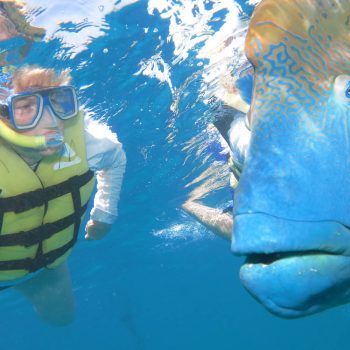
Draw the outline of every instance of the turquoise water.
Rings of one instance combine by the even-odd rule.
[[[37,318],[30,305],[12,290],[2,291],[0,308],[2,343],[0,349],[120,349],[124,350],[193,349],[315,349],[346,348],[349,342],[348,329],[350,310],[347,306],[304,319],[289,321],[279,319],[269,314],[249,296],[240,284],[238,274],[241,258],[232,256],[228,242],[214,236],[178,209],[195,186],[186,186],[214,163],[215,157],[206,151],[207,133],[206,128],[220,103],[216,93],[222,73],[212,61],[215,50],[199,55],[217,32],[232,22],[233,1],[157,1],[116,2],[117,12],[109,10],[111,0],[69,3],[51,1],[58,6],[33,8],[30,19],[52,30],[46,42],[34,45],[26,62],[61,68],[70,68],[85,108],[97,117],[104,118],[118,134],[127,154],[128,163],[121,197],[119,219],[110,235],[101,242],[85,242],[82,235],[69,262],[77,304],[77,318],[71,326],[57,329],[50,327]],[[222,206],[231,198],[226,185],[205,198],[206,204]],[[254,7],[241,3],[240,19],[248,17]],[[191,9],[192,19],[185,7],[196,3]]]

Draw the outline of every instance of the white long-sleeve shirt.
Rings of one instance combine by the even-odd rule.
[[[242,114],[242,115],[234,119],[233,120],[228,131],[229,145],[231,153],[231,156],[234,162],[239,169],[242,170],[243,165],[246,158],[250,142],[251,135],[251,131],[247,127],[246,116]]]
[[[97,192],[94,199],[94,206],[90,213],[90,218],[94,220],[106,223],[111,224],[116,220],[118,213],[118,203],[124,174],[126,165],[126,156],[121,144],[118,139],[116,134],[112,132],[108,126],[90,118],[86,118],[85,123],[85,137],[87,158],[88,164],[90,169],[95,172],[97,181]]]

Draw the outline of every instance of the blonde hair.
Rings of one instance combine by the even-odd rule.
[[[32,65],[28,65],[21,68],[15,71],[12,78],[12,86],[16,94],[17,93],[21,92],[35,88],[41,88],[54,87],[62,85],[66,85],[70,83],[71,79],[70,72],[69,70],[64,70],[58,73],[53,69],[47,69]]]

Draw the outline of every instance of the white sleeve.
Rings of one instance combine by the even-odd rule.
[[[92,119],[87,118],[85,122],[85,137],[87,158],[88,164],[90,169],[95,172],[97,181],[97,192],[94,199],[94,206],[90,213],[91,219],[111,224],[116,220],[118,213],[118,203],[126,165],[126,156],[121,144],[118,140],[117,136],[107,125]]]
[[[241,170],[245,161],[249,147],[251,135],[251,131],[247,128],[245,116],[243,116],[233,120],[228,131],[229,143],[231,151],[231,155],[233,160],[236,165]]]

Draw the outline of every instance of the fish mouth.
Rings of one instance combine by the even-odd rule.
[[[268,254],[252,254],[248,256],[247,257],[245,264],[254,265],[258,265],[258,264],[263,266],[272,265],[284,259],[295,258],[300,257],[320,255],[334,255],[327,252],[313,251],[306,251],[304,252],[279,252]]]
[[[295,318],[309,315],[346,303],[350,301],[350,257],[348,253],[350,245],[350,232],[348,227],[335,222],[307,222],[287,220],[259,213],[260,214],[244,214],[236,216],[234,226],[232,245],[233,253],[247,257],[240,270],[240,277],[243,285],[254,298],[264,305],[267,310],[276,315],[285,318]],[[250,231],[254,226],[254,232]]]

